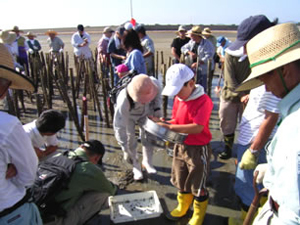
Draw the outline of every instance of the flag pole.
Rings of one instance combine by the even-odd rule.
[[[130,8],[131,14],[131,18],[133,18],[133,14],[132,5],[132,0],[130,0]]]

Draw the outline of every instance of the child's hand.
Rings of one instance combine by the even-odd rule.
[[[163,117],[157,118],[159,117],[149,116],[148,117],[148,118],[157,123],[158,122],[163,122],[164,120],[164,118]]]
[[[165,128],[170,129],[170,124],[169,123],[161,122],[157,122],[157,124]]]

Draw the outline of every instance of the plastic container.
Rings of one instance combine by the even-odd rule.
[[[109,201],[110,213],[111,220],[115,223],[120,223],[124,222],[133,221],[158,217],[163,211],[157,195],[155,191],[151,189],[151,191],[135,193],[133,194],[129,194],[114,196],[110,196],[108,200]]]

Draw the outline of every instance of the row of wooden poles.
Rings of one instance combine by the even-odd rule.
[[[97,51],[95,50],[94,58],[90,60],[74,57],[74,64],[75,70],[69,67],[69,57],[68,53],[53,54],[40,52],[39,54],[29,55],[30,76],[33,80],[37,91],[33,94],[25,92],[33,105],[35,100],[36,108],[38,116],[44,109],[53,109],[53,100],[62,100],[64,105],[68,107],[70,118],[74,123],[77,131],[82,141],[88,140],[87,120],[83,119],[88,117],[88,108],[87,99],[91,99],[94,111],[98,113],[100,120],[105,122],[107,128],[111,128],[113,120],[114,108],[108,99],[108,92],[114,83],[114,72],[111,66],[107,67],[97,64]],[[18,102],[20,102],[25,114],[26,112],[24,101],[24,91],[14,91],[8,97],[9,113],[15,115],[20,118],[20,110]],[[169,57],[167,65],[164,61],[164,56],[162,50],[160,58],[157,50],[155,58],[155,75],[156,79],[161,74],[164,87],[165,83],[165,77],[167,69],[172,65],[172,61]],[[163,115],[167,118],[167,109],[168,99],[165,95],[163,98]],[[210,75],[208,80],[209,94],[210,92],[212,74]],[[77,108],[81,108],[81,119],[79,117]],[[106,74],[110,74],[109,78]]]

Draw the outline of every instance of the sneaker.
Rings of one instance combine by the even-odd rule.
[[[136,180],[142,180],[143,179],[143,175],[141,169],[136,167],[133,167],[133,176],[134,180],[138,181]]]

